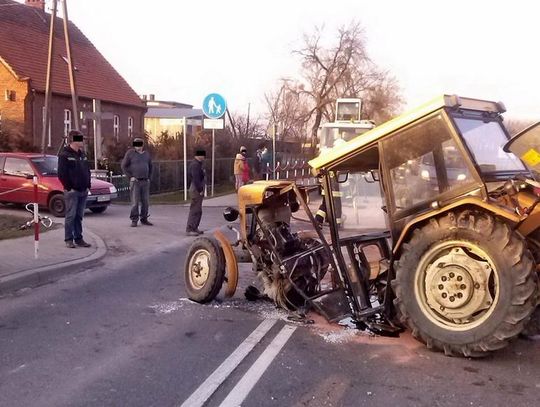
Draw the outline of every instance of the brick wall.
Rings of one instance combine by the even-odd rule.
[[[26,104],[27,100],[28,86],[27,81],[18,81],[4,65],[0,62],[0,113],[2,121],[2,129],[8,133],[15,135],[24,134],[29,129],[25,129],[25,116],[27,108]],[[6,100],[5,94],[6,90],[14,92],[14,101]]]

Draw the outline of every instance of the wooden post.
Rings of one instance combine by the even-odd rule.
[[[47,136],[50,124],[50,111],[51,87],[52,66],[54,50],[54,27],[56,18],[57,10],[57,0],[53,0],[51,19],[50,23],[49,42],[49,46],[47,66],[46,88],[45,93],[45,104],[43,114],[43,122],[41,146],[41,151],[44,155],[46,148],[45,141]]]

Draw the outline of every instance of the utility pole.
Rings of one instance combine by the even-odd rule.
[[[272,171],[274,172],[274,179],[276,178],[275,172],[276,166],[276,141],[277,125],[278,124],[274,123],[272,128],[273,132],[273,144],[272,157],[273,167]]]
[[[249,137],[249,130],[250,114],[250,103],[248,103],[247,117],[246,130],[246,137]]]
[[[67,7],[67,0],[62,0],[63,4],[64,35],[65,35],[66,48],[68,64],[69,71],[70,85],[72,100],[73,115],[75,124],[75,128],[78,132],[80,129],[79,120],[80,120],[78,108],[78,97],[76,87],[72,57],[68,23],[69,23]]]
[[[43,124],[41,146],[41,151],[44,155],[46,149],[45,142],[47,135],[50,130],[51,102],[52,91],[51,80],[53,69],[53,62],[55,35],[55,22],[57,14],[57,6],[58,0],[53,0],[49,36],[49,49],[47,65],[47,71],[45,97],[45,103],[43,115]],[[63,0],[63,23],[70,82],[70,86],[72,99],[72,121],[74,121],[75,129],[80,131],[78,104],[78,98],[75,81],[73,62],[69,32],[69,24],[67,8],[67,0]]]
[[[51,88],[52,63],[52,59],[54,52],[54,29],[57,11],[57,0],[53,0],[51,19],[50,23],[49,42],[49,48],[47,66],[46,88],[45,93],[45,105],[43,111],[43,124],[42,129],[41,152],[43,154],[45,153],[46,145],[46,137],[49,132],[50,124],[50,110]]]

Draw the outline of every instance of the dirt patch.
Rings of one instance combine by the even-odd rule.
[[[30,217],[25,217],[2,214],[0,214],[0,240],[9,239],[33,235],[34,231],[33,227],[23,230],[20,229],[21,225],[30,220]],[[40,227],[40,233],[43,233],[49,230],[55,229],[61,225],[56,223],[51,226],[51,228]]]

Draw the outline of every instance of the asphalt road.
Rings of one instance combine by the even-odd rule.
[[[264,302],[252,303],[245,301],[239,292],[236,297],[203,306],[186,301],[181,274],[185,250],[168,249],[122,259],[107,257],[100,263],[47,286],[21,292],[0,299],[0,406],[236,406],[498,406],[537,406],[540,393],[540,342],[520,339],[501,352],[482,360],[451,358],[430,351],[406,334],[397,339],[374,337],[362,332],[326,323],[316,316],[314,325],[294,324],[287,321],[285,313]]]

